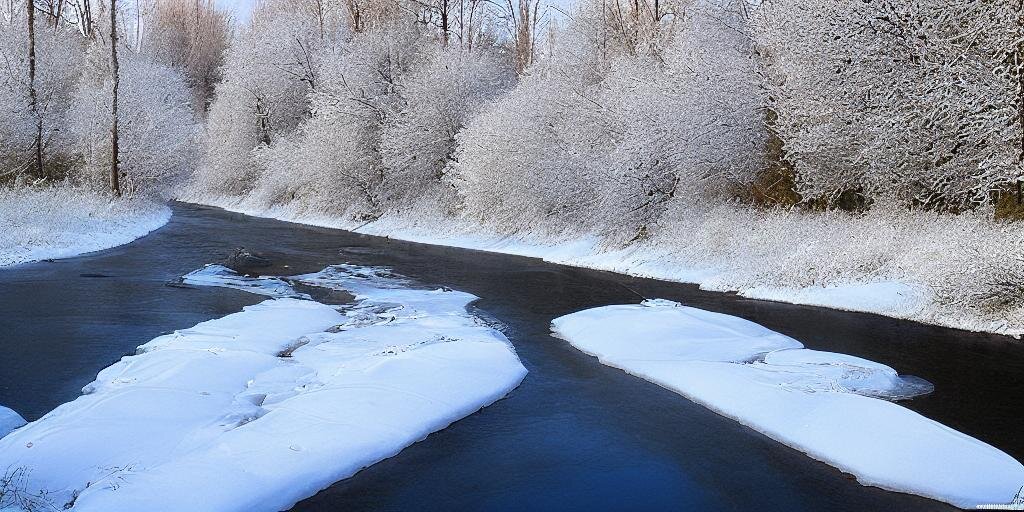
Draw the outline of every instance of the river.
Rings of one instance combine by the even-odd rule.
[[[478,312],[500,322],[529,372],[523,384],[506,398],[295,506],[296,511],[375,510],[895,510],[946,510],[950,507],[930,500],[861,486],[854,479],[655,385],[605,366],[548,334],[551,319],[580,309],[657,297],[747,318],[800,340],[809,347],[866,357],[933,382],[935,392],[902,404],[1024,459],[1024,441],[1019,420],[1024,404],[1024,344],[1008,338],[960,331],[871,315],[746,299],[729,294],[700,291],[697,287],[550,264],[535,259],[418,244],[245,216],[210,208],[175,203],[173,217],[167,226],[129,245],[71,259],[22,265],[0,271],[0,402],[32,420],[74,397],[100,370],[156,335],[234,312],[263,298],[227,288],[177,288],[165,284],[242,246],[265,253],[279,264],[274,271],[289,274],[312,272],[334,263],[383,265],[426,284],[451,287],[478,295]]]

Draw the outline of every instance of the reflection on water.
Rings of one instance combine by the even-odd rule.
[[[551,265],[531,259],[406,243],[249,217],[179,204],[170,225],[132,244],[85,257],[0,270],[0,402],[33,419],[75,396],[97,371],[156,335],[230,313],[262,298],[227,288],[191,289],[165,285],[241,246],[265,253],[277,263],[266,274],[297,275],[340,263],[387,266],[421,282],[459,289],[482,297],[475,307],[500,321],[531,374],[509,397],[298,505],[295,510],[627,510],[657,509],[706,510],[943,510],[938,502],[862,487],[842,474],[656,386],[607,367],[548,335],[550,319],[585,308],[659,297],[747,318],[800,340],[809,348],[847,353],[873,360],[934,383],[934,393],[900,403],[996,446],[1021,460],[1024,446],[1017,419],[1024,400],[1024,346],[1000,337],[966,333],[866,315],[763,302],[699,291],[695,287]]]

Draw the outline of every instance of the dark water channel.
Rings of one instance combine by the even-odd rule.
[[[232,289],[168,287],[165,283],[243,246],[264,252],[281,265],[273,271],[288,274],[311,272],[333,263],[384,265],[422,282],[460,289],[482,297],[475,307],[502,322],[530,374],[510,396],[295,506],[297,511],[410,510],[833,510],[880,511],[945,510],[949,507],[929,500],[861,486],[847,476],[654,385],[607,367],[547,334],[552,318],[588,307],[659,297],[747,318],[798,339],[809,347],[866,357],[933,382],[936,392],[903,404],[1024,460],[1024,344],[1002,337],[962,332],[870,315],[744,299],[732,295],[700,291],[696,287],[553,265],[533,259],[417,244],[255,218],[192,205],[174,205],[175,215],[166,227],[132,244],[82,257],[0,269],[0,402],[32,420],[77,395],[99,370],[159,334],[236,311],[262,298]]]

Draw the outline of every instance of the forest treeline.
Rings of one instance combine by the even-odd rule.
[[[740,200],[759,204],[864,210],[880,199],[910,207],[954,212],[996,206],[1002,216],[1018,214],[1024,152],[1024,28],[1020,2],[950,0],[825,2],[818,0],[724,1],[586,0],[566,11],[529,0],[262,0],[245,24],[236,23],[210,0],[120,1],[120,26],[110,31],[110,0],[32,0],[36,17],[30,31],[24,1],[8,0],[3,8],[0,138],[0,171],[6,181],[71,180],[104,184],[110,163],[111,36],[119,33],[121,172],[129,190],[172,195],[187,182],[205,192],[250,197],[267,205],[293,202],[310,210],[367,220],[426,201],[447,213],[466,213],[508,228],[538,223],[608,226],[638,236],[675,201]]]

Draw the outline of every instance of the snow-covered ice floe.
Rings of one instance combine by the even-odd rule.
[[[269,297],[282,298],[288,297],[309,299],[308,294],[298,292],[287,282],[281,278],[270,276],[251,277],[241,276],[229,268],[216,264],[211,264],[189,273],[181,277],[182,283],[200,286],[216,286],[237,289]]]
[[[1009,502],[1024,482],[1024,466],[1000,450],[885,399],[902,399],[931,391],[931,385],[920,379],[904,377],[885,365],[847,355],[805,349],[800,342],[743,319],[684,306],[671,301],[650,300],[638,305],[615,305],[585,310],[555,319],[552,324],[554,334],[605,363],[665,387],[829,465],[856,476],[862,484],[928,497],[962,507]]]
[[[313,285],[349,290],[358,297],[355,303],[336,307],[291,297],[270,299],[239,312],[154,339],[100,373],[79,397],[0,440],[0,467],[27,468],[27,489],[45,491],[49,505],[81,511],[274,511],[287,509],[299,500],[386,457],[507,395],[527,374],[506,337],[466,311],[476,297],[459,291],[415,289],[405,280],[379,269],[340,266],[297,278]],[[282,294],[281,284],[223,274],[223,280],[272,295]],[[212,272],[205,274],[205,284],[218,284]]]
[[[14,430],[26,424],[26,422],[19,414],[12,410],[3,406],[0,406],[0,439]]]

